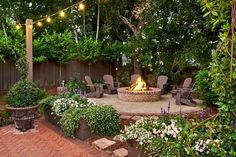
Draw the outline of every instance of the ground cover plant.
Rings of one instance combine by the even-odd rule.
[[[117,112],[112,106],[106,105],[100,105],[82,95],[71,93],[63,93],[56,96],[52,96],[44,99],[40,102],[41,106],[41,111],[45,111],[49,107],[51,106],[52,114],[60,118],[59,122],[62,130],[66,136],[74,137],[77,129],[79,128],[79,121],[82,119],[86,120],[88,124],[93,132],[102,135],[116,135],[119,130],[119,117]]]

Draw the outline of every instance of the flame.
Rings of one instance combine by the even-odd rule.
[[[138,77],[135,83],[130,86],[130,89],[134,91],[143,91],[147,89],[146,83],[145,83],[141,77]]]

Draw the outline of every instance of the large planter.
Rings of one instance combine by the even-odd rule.
[[[82,118],[81,118],[79,123],[79,127],[76,131],[75,137],[79,138],[79,139],[84,141],[85,140],[93,136],[93,133],[87,122],[87,121]]]
[[[54,115],[52,113],[51,107],[50,106],[46,108],[48,109],[45,110],[44,116],[47,121],[56,126],[59,128],[61,127],[59,122],[61,117]]]
[[[128,157],[148,157],[148,155],[142,150],[144,149],[138,149],[138,141],[134,140],[129,140],[127,141],[128,145]]]
[[[75,133],[75,137],[78,138],[83,141],[93,136],[93,133],[90,128],[88,124],[85,119],[80,119],[79,123],[79,127],[76,131]],[[59,117],[55,115],[52,114],[52,112],[51,107],[49,107],[45,110],[45,114],[44,115],[46,120],[52,124],[59,128],[61,128],[60,124],[59,122],[61,117]]]
[[[22,131],[25,131],[34,127],[34,120],[37,115],[38,111],[38,106],[40,105],[34,105],[36,106],[28,107],[21,107],[17,108],[13,107],[7,107],[7,108],[10,112],[11,113],[11,117],[14,122],[16,129],[18,129]]]

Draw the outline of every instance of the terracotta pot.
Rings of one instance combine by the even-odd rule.
[[[25,131],[34,127],[34,120],[37,115],[38,111],[38,106],[40,105],[34,105],[36,106],[28,107],[17,107],[19,108],[11,107],[7,107],[7,108],[10,112],[11,113],[11,117],[14,122],[16,129],[18,129],[22,131]]]
[[[79,122],[79,127],[76,131],[75,137],[76,137],[83,141],[93,136],[94,135],[86,120],[85,121],[82,117]]]
[[[46,120],[59,128],[61,127],[59,122],[61,117],[54,115],[52,113],[51,107],[50,106],[48,107],[47,108],[45,111],[44,115]]]

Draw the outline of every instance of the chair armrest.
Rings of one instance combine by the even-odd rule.
[[[118,88],[120,87],[121,83],[122,82],[114,82],[114,84],[116,84]]]

